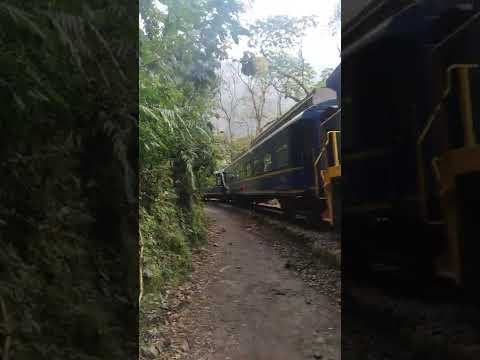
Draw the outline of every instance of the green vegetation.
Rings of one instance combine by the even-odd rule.
[[[293,17],[280,15],[257,20],[248,26],[249,35],[248,40],[249,50],[244,52],[243,57],[222,65],[222,76],[218,92],[218,118],[222,118],[226,122],[230,143],[233,139],[233,126],[240,126],[249,133],[253,128],[258,135],[264,128],[266,121],[281,116],[285,106],[283,100],[298,102],[310,94],[314,86],[315,70],[305,59],[302,52],[302,41],[308,30],[316,25],[315,17],[311,16],[303,17]],[[272,102],[276,109],[272,111]]]
[[[327,80],[333,72],[335,70],[332,68],[328,67],[323,69],[320,75],[320,79],[317,83],[315,87],[317,88],[320,87],[326,87],[326,82]]]
[[[136,351],[135,343],[137,304],[138,265],[134,255],[137,250],[136,215],[128,212],[137,202],[134,161],[137,147],[130,141],[136,138],[136,89],[128,80],[137,76],[137,64],[130,49],[136,38],[127,38],[139,27],[135,15],[128,24],[125,15],[136,11],[120,2],[97,1],[95,6],[64,0],[39,2],[10,0],[0,3],[0,90],[1,96],[0,169],[0,343],[4,359],[111,359],[134,358]]]
[[[236,158],[238,156],[245,151],[250,147],[250,144],[253,139],[252,137],[248,136],[243,136],[245,137],[240,137],[233,140],[231,146],[232,155],[232,159]]]
[[[229,44],[247,33],[239,24],[238,17],[242,10],[238,0],[140,0],[140,13],[143,24],[139,39],[136,1],[96,1],[93,7],[84,2],[61,0],[39,2],[6,0],[0,4],[0,92],[2,97],[0,143],[0,242],[0,342],[4,359],[111,359],[136,358],[137,348],[139,266],[147,279],[146,290],[163,290],[167,284],[178,282],[189,271],[191,251],[206,240],[205,219],[199,201],[199,190],[211,184],[210,175],[220,162],[244,150],[249,140],[238,138],[228,150],[220,138],[214,135],[209,120],[215,107],[216,71],[226,56]],[[140,43],[139,65],[135,56],[137,39]],[[141,264],[137,262],[139,252],[143,257]],[[137,155],[141,165],[137,170]],[[139,227],[141,243],[138,247]]]
[[[293,17],[283,16],[274,16],[264,19],[258,20],[249,27],[250,36],[249,41],[250,52],[245,52],[242,61],[242,71],[245,75],[253,77],[266,78],[268,82],[279,94],[298,102],[308,95],[312,89],[315,72],[309,63],[305,61],[302,52],[302,40],[309,29],[317,25],[315,16]],[[257,63],[263,60],[266,64],[262,66]],[[260,71],[262,67],[266,70]]]
[[[216,161],[223,156],[208,121],[213,115],[217,77],[216,71],[225,57],[228,43],[244,33],[238,22],[238,16],[242,9],[236,0],[223,1],[215,0],[198,1],[190,0],[161,0],[158,7],[151,1],[141,1],[141,16],[144,25],[140,35],[140,232],[143,245],[143,272],[146,292],[151,290],[162,291],[166,285],[178,282],[189,269],[191,250],[205,241],[206,235],[205,219],[199,201],[199,190],[211,183],[209,177],[216,168]]]
[[[214,136],[214,147],[216,150],[215,156],[216,156],[217,169],[225,167],[227,165],[242,153],[247,150],[250,146],[253,136],[245,136],[234,138],[230,141],[222,134]],[[213,186],[214,180],[213,177],[207,180],[211,180],[208,186]]]

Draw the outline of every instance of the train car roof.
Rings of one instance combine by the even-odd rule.
[[[479,5],[469,4],[462,1],[454,1],[440,0],[436,1],[422,0],[376,0],[368,2],[367,6],[342,27],[342,59],[346,58],[369,45],[379,40],[394,37],[408,38],[415,42],[428,44],[436,42],[435,34],[432,30],[436,21],[441,17],[447,17],[454,13],[472,13],[478,10]]]
[[[222,172],[229,168],[235,164],[247,155],[254,151],[254,150],[279,133],[293,124],[302,119],[309,120],[315,119],[319,116],[329,108],[337,108],[337,102],[336,98],[333,98],[312,106],[302,112],[298,114],[290,120],[274,131],[266,137],[247,150],[237,158],[230,164],[221,170]]]
[[[326,86],[331,89],[335,91],[338,97],[340,98],[341,92],[341,64],[339,64],[328,78],[326,81]]]
[[[300,114],[301,115],[297,120],[297,121],[301,119],[304,120],[313,120],[318,117],[329,108],[336,107],[337,103],[336,98],[332,99],[330,99],[318,104],[312,106]],[[290,124],[293,123],[292,121]]]

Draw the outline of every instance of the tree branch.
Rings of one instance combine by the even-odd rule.
[[[278,88],[275,84],[276,83],[272,83],[272,85],[277,92],[281,94],[284,94],[284,96],[293,100],[296,102],[299,102],[303,99],[298,98],[291,94],[286,91],[284,91]]]
[[[302,82],[293,76],[278,69],[276,69],[282,76],[293,81],[305,92],[305,96],[306,96],[310,93],[308,89],[302,84]]]
[[[281,75],[288,79],[292,80],[293,81],[304,91],[306,97],[309,93],[310,92],[308,90],[302,82],[293,76],[289,74],[284,72],[277,67],[275,70],[276,71]],[[263,49],[260,49],[261,53],[262,54],[269,64],[269,66],[272,66],[272,62],[268,57]],[[302,74],[303,76],[303,72],[302,70]]]

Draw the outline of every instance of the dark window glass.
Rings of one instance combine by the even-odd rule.
[[[241,169],[242,169],[241,173],[241,177],[244,178],[248,176],[248,170],[247,163],[242,163],[242,165]]]
[[[254,172],[255,174],[259,174],[263,172],[263,159],[255,159],[254,162]]]
[[[248,162],[246,165],[246,175],[247,177],[252,176],[252,166],[251,162]]]
[[[272,157],[270,153],[266,153],[264,157],[264,172],[267,172],[272,170]]]
[[[287,166],[289,161],[289,157],[288,146],[287,144],[283,144],[279,146],[278,146],[276,150],[276,162],[277,168],[281,168]]]

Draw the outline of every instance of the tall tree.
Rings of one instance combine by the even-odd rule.
[[[335,36],[340,32],[341,26],[341,3],[342,2],[338,1],[335,5],[334,11],[330,18],[329,23],[329,27],[332,35]]]
[[[253,55],[247,53],[244,57],[242,65],[237,68],[237,73],[238,77],[247,90],[249,99],[252,106],[253,114],[256,124],[256,134],[261,132],[263,123],[266,118],[265,106],[267,101],[267,97],[272,87],[272,78],[268,70],[268,63],[266,59],[262,57],[249,58]],[[246,56],[248,59],[244,60]]]
[[[271,83],[279,93],[297,102],[304,98],[312,89],[315,73],[312,67],[304,58],[302,52],[302,41],[308,30],[316,25],[316,21],[314,16],[295,17],[285,16],[275,16],[260,20],[258,20],[249,27],[250,36],[248,45],[255,56],[244,56],[244,62],[248,63],[248,59],[253,60],[259,56],[266,60],[268,64],[268,70]],[[244,67],[254,69],[256,66],[246,66]],[[255,74],[246,74],[251,76],[255,76]]]
[[[326,85],[326,81],[330,75],[331,75],[334,70],[334,69],[330,67],[327,67],[323,69],[320,74],[320,79],[317,84],[316,87],[325,87]]]
[[[239,84],[240,80],[238,77],[238,73],[236,70],[236,65],[231,63],[226,63],[222,68],[220,78],[219,77],[220,84],[217,91],[218,105],[223,118],[227,124],[229,141],[231,144],[233,137],[232,126],[235,120],[238,108],[240,104]]]
[[[140,114],[139,126],[140,140],[140,233],[144,242],[145,266],[161,286],[188,267],[190,248],[205,240],[205,229],[197,195],[201,186],[206,183],[206,175],[216,167],[217,150],[209,122],[215,105],[215,91],[217,84],[217,73],[222,60],[226,58],[228,48],[244,31],[238,19],[243,6],[238,0],[140,0],[140,14],[143,25],[140,37],[140,92],[139,96]]]
[[[313,85],[313,81],[315,73],[311,65],[306,62],[304,58],[301,49],[296,57],[285,53],[281,53],[271,56],[270,75],[272,79],[272,85],[278,93],[297,102],[301,101],[306,96],[311,92]]]
[[[332,36],[337,38],[337,49],[340,55],[341,52],[340,41],[341,21],[341,4],[340,0],[338,0],[335,6],[333,13],[330,18],[329,22],[329,26],[330,30]]]

